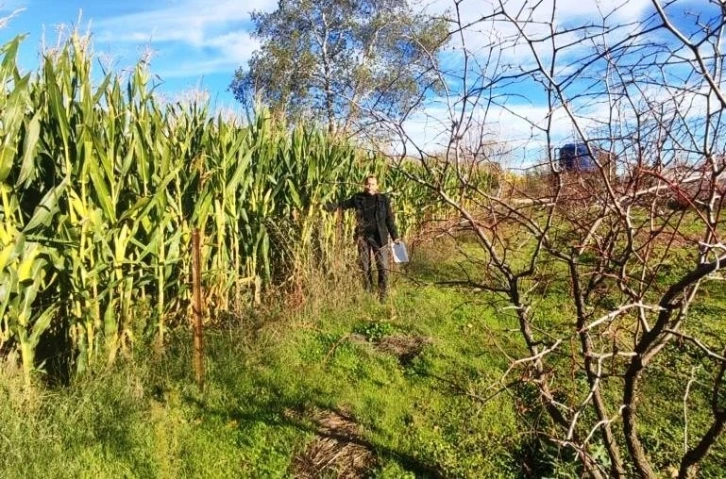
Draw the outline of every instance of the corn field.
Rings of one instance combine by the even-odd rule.
[[[2,46],[0,72],[4,95],[0,99],[0,355],[17,349],[23,364],[26,383],[31,383],[40,350],[49,351],[61,338],[76,374],[94,365],[112,364],[118,355],[132,348],[139,334],[154,335],[162,345],[167,331],[188,316],[190,300],[190,240],[193,228],[199,228],[203,237],[202,259],[205,300],[219,310],[232,311],[266,286],[293,276],[311,262],[323,268],[339,235],[335,215],[321,213],[324,202],[339,200],[359,189],[365,174],[378,174],[394,192],[399,226],[403,233],[415,227],[416,214],[432,203],[428,192],[406,181],[402,172],[388,167],[385,161],[331,138],[311,127],[290,128],[260,113],[246,126],[210,114],[207,104],[163,103],[155,97],[147,68],[140,62],[131,73],[102,72],[100,80],[92,69],[93,59],[88,38],[74,33],[55,50],[46,52],[36,73],[21,74],[16,62],[21,37]],[[350,243],[351,215],[347,215],[343,225],[346,244]]]

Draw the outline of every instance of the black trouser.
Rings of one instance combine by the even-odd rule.
[[[378,275],[378,289],[381,300],[385,299],[387,292],[388,252],[386,246],[381,246],[374,241],[369,240],[364,237],[358,237],[357,242],[359,258],[359,262],[364,278],[364,285],[367,291],[373,292],[373,276],[371,266],[371,254],[375,259],[376,267]]]

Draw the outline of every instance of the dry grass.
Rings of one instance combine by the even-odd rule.
[[[317,438],[301,453],[294,458],[291,472],[294,478],[307,479],[325,477],[334,477],[342,479],[354,479],[367,477],[368,473],[377,463],[376,457],[367,442],[362,439],[358,425],[353,417],[345,412],[314,409],[306,415],[314,424],[317,430]],[[288,415],[299,416],[298,413],[288,411]]]
[[[401,364],[405,365],[410,363],[416,357],[421,354],[423,350],[427,345],[432,343],[431,338],[416,336],[394,335],[382,338],[378,341],[369,341],[365,336],[358,334],[353,334],[348,337],[352,342],[361,343],[372,344],[376,350],[396,356]]]

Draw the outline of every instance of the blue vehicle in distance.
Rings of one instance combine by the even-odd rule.
[[[591,144],[589,151],[586,143],[569,143],[555,150],[557,161],[561,172],[574,173],[596,173],[600,171],[597,162],[608,170],[609,178],[615,179],[615,162],[612,155],[607,151]]]

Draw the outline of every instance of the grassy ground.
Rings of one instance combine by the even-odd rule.
[[[383,305],[361,291],[348,298],[331,292],[332,298],[296,314],[269,313],[241,318],[240,323],[206,332],[206,389],[200,395],[191,375],[191,339],[185,331],[174,334],[162,357],[140,352],[113,370],[78,380],[69,388],[24,393],[11,367],[5,367],[0,410],[0,477],[289,477],[294,471],[296,456],[303,455],[321,427],[314,422],[315,411],[338,411],[355,419],[361,441],[377,458],[371,472],[377,477],[472,477],[480,471],[491,471],[492,476],[510,477],[517,471],[515,418],[504,395],[481,407],[466,396],[482,388],[505,363],[491,343],[490,329],[502,326],[488,305],[474,303],[465,292],[411,282],[398,273],[389,302]],[[388,338],[417,338],[421,346],[408,355],[376,349],[376,342]],[[426,265],[422,264],[416,278],[426,280]]]
[[[514,319],[488,295],[430,284],[435,279],[455,278],[460,270],[455,256],[421,250],[407,270],[396,273],[390,301],[383,305],[355,288],[327,292],[295,314],[281,310],[249,315],[206,333],[206,389],[201,394],[194,384],[191,369],[191,336],[182,330],[174,334],[162,355],[141,349],[114,369],[77,380],[69,388],[22,391],[20,374],[7,362],[0,380],[0,477],[113,477],[337,477],[334,471],[313,476],[311,466],[322,467],[325,449],[358,465],[374,478],[431,477],[569,477],[568,457],[542,448],[525,432],[513,398],[490,387],[508,366],[506,356],[521,352]],[[663,438],[652,447],[666,454],[678,445],[679,437],[668,438],[670,416],[677,417],[682,406],[677,400],[652,419],[653,434],[646,438]],[[715,301],[697,311],[701,315],[723,314],[726,299],[715,293]],[[555,314],[557,293],[543,300],[543,311]],[[725,459],[722,442],[711,470]],[[494,396],[485,403],[479,398]]]

